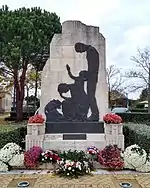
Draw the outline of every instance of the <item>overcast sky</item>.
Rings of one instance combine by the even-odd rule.
[[[124,69],[128,69],[135,66],[133,62],[129,60],[132,55],[136,55],[137,47],[142,48],[149,47],[150,31],[150,0],[41,0],[0,0],[1,5],[7,4],[11,10],[12,9],[19,8],[23,6],[28,7],[35,6],[39,6],[44,9],[51,12],[56,12],[60,18],[62,22],[68,20],[79,20],[86,24],[92,25],[99,26],[101,33],[105,36],[107,43],[107,65],[112,64],[116,64],[116,66]]]

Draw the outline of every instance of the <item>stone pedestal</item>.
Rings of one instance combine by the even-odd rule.
[[[45,131],[45,124],[41,123],[42,124],[36,123],[29,123],[28,125],[27,123],[27,128],[26,143],[26,151],[30,149],[31,147],[36,146],[41,146],[39,147],[43,148],[44,137]]]
[[[34,146],[40,146],[42,149],[44,145],[43,146],[44,142],[44,135],[26,135],[26,148],[25,146],[26,151],[33,147]]]
[[[36,135],[41,135],[45,134],[45,125],[42,123],[31,123],[27,124],[27,135],[33,135],[38,136]]]
[[[105,135],[106,145],[116,145],[123,150],[124,150],[124,140],[123,129],[123,125],[121,124],[105,124]]]
[[[84,134],[69,134],[65,133],[66,134],[47,134],[45,135],[44,144],[44,150],[47,149],[52,149],[56,150],[67,151],[71,149],[72,150],[81,150],[86,151],[89,146],[94,146],[100,149],[103,149],[105,146],[105,135],[104,133],[100,134],[86,134],[85,133],[86,137],[82,137],[78,139],[78,137],[79,135],[81,136]],[[64,135],[67,136],[68,134],[68,140],[64,139]],[[71,138],[71,135],[75,136],[74,137],[74,139]]]
[[[45,127],[46,126],[38,125],[28,125],[28,135],[26,135],[26,150],[27,150],[34,146],[39,146],[43,148],[44,150],[49,149],[59,150],[63,151],[72,150],[84,150],[84,151],[90,146],[94,146],[98,148],[98,149],[102,149],[106,146],[111,144],[112,145],[116,145],[123,150],[124,150],[124,144],[123,125],[121,124],[105,124],[105,127],[103,122],[88,122],[89,124],[84,123],[86,124],[80,122],[80,126],[75,124],[75,122],[62,125],[61,123],[55,122],[55,128],[53,122],[51,125],[51,133],[49,132],[45,134],[44,135]]]
[[[52,122],[47,125],[46,133],[48,134],[44,134],[43,129],[44,126],[35,124],[31,124],[27,126],[28,132],[27,130],[26,141],[26,150],[27,150],[34,146],[39,146],[43,148],[44,150],[49,149],[60,150],[64,151],[73,150],[82,150],[86,151],[89,146],[95,146],[100,149],[103,149],[105,146],[104,122]]]

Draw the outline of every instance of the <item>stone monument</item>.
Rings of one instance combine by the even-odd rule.
[[[40,110],[39,113],[45,115],[46,120],[45,127],[45,134],[40,134],[31,138],[33,136],[27,135],[26,140],[26,150],[33,145],[33,143],[42,147],[45,149],[57,149],[64,150],[75,149],[84,150],[92,144],[100,149],[105,147],[107,142],[106,139],[103,117],[108,111],[108,92],[106,80],[106,68],[105,45],[105,38],[99,31],[99,27],[88,26],[78,21],[67,21],[62,24],[62,34],[55,34],[50,45],[50,57],[45,65],[42,73],[41,96]]]
[[[81,43],[92,46],[97,52],[99,56],[98,62],[94,62],[95,60],[93,56],[91,57],[93,62],[90,66],[92,67],[97,66],[96,68],[98,71],[98,75],[95,75],[97,80],[96,95],[97,104],[99,111],[99,116],[101,121],[104,114],[106,114],[108,110],[108,90],[106,80],[106,68],[105,45],[105,39],[103,35],[99,31],[99,27],[89,26],[84,24],[79,21],[67,21],[62,24],[62,34],[55,34],[51,42],[50,47],[50,57],[47,62],[43,70],[42,77],[41,96],[41,100],[40,113],[44,113],[44,109],[47,104],[53,99],[57,99],[61,102],[63,100],[58,91],[59,84],[64,83],[71,84],[75,82],[68,74],[66,67],[67,63],[69,65],[71,72],[74,76],[78,76],[80,72],[84,70],[88,71],[88,65],[86,55],[87,55],[86,51],[82,53],[78,53],[75,49],[75,43]],[[92,71],[94,70],[90,69],[92,73]],[[67,89],[66,87],[62,89]]]

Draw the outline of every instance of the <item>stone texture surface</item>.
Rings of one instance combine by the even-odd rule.
[[[121,124],[105,124],[105,135],[106,145],[112,144],[110,145],[116,145],[123,150],[124,150],[124,140],[123,129],[123,125]]]
[[[127,181],[133,184],[133,187],[138,188],[149,188],[150,186],[150,174],[148,175],[143,175],[145,174],[139,175],[126,175],[122,174],[118,175],[112,174],[99,175],[87,176],[80,177],[79,179],[71,179],[71,180],[64,178],[59,178],[58,176],[54,176],[53,174],[40,174],[36,175],[0,175],[0,187],[3,188],[7,188],[5,187],[11,188],[16,187],[18,186],[14,186],[14,182],[24,181],[22,180],[34,181],[33,188],[82,188],[119,188],[120,186],[118,185],[120,182]]]
[[[105,142],[103,140],[97,141],[93,140],[87,141],[89,140],[44,140],[44,142],[43,147],[45,151],[45,149],[49,149],[60,150],[67,151],[71,149],[72,150],[81,150],[86,151],[89,146],[93,145],[98,148],[101,149],[103,149],[105,146]]]
[[[44,135],[26,135],[26,146],[25,147],[26,151],[30,149],[31,147],[36,146],[41,146],[39,147],[43,148],[44,140]]]
[[[34,136],[38,135],[42,135],[45,134],[45,125],[44,124],[40,124],[32,123],[33,124],[29,123],[31,124],[27,124],[27,135],[36,135]]]
[[[42,73],[41,96],[41,100],[40,113],[44,113],[44,107],[49,101],[53,99],[57,99],[62,100],[57,92],[57,88],[59,83],[74,83],[69,77],[65,67],[68,63],[71,68],[72,74],[77,75],[82,70],[87,70],[87,64],[85,54],[79,54],[75,52],[74,47],[75,42],[82,42],[88,45],[90,44],[96,48],[99,53],[100,63],[99,71],[99,75],[97,87],[96,94],[97,101],[100,113],[100,119],[102,120],[103,115],[107,112],[108,108],[108,98],[107,96],[108,90],[106,82],[106,68],[105,45],[105,39],[103,35],[99,32],[99,28],[92,26],[88,26],[84,24],[79,21],[67,21],[62,24],[62,34],[55,34],[50,45],[50,57],[46,63]]]

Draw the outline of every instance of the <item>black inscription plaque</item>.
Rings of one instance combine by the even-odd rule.
[[[86,140],[86,134],[63,134],[63,140]]]
[[[51,134],[60,133],[94,133],[92,134],[97,133],[97,134],[101,133],[104,133],[104,122],[100,121],[102,122],[47,122],[46,124],[46,128],[45,132],[50,134],[51,132]]]

